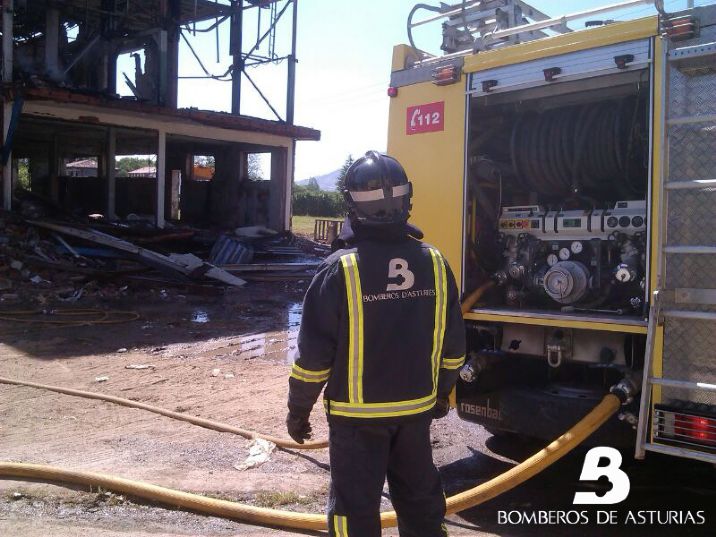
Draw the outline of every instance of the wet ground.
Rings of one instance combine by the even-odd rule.
[[[288,374],[300,317],[300,303],[308,281],[284,283],[253,283],[243,289],[200,295],[169,289],[147,290],[125,297],[80,306],[136,311],[141,319],[127,323],[67,327],[0,322],[0,376],[111,394],[283,437]],[[328,459],[325,450],[310,452],[274,451],[264,465],[240,470],[248,455],[250,441],[227,433],[219,433],[140,410],[23,387],[0,385],[0,460],[42,463],[107,473],[250,504],[304,512],[320,512],[324,509],[328,482]],[[625,454],[624,468],[632,481],[629,500],[616,506],[574,506],[571,501],[576,490],[607,491],[607,483],[579,484],[579,476],[585,452],[578,451],[519,488],[485,504],[449,518],[450,535],[712,535],[716,534],[716,471],[709,465],[650,455],[646,462],[634,463]],[[298,533],[254,526],[151,505],[102,490],[89,491],[47,484],[0,480],[0,535],[195,536],[230,536],[289,535]],[[433,449],[449,496],[502,473],[540,448],[542,444],[508,437],[495,438],[479,426],[463,422],[454,415],[433,423]],[[531,524],[520,515],[542,511],[584,511],[589,524]],[[680,513],[704,511],[705,524],[662,524],[667,509]],[[662,520],[641,524],[624,524],[629,512],[661,511]],[[319,408],[311,416],[316,437],[326,437],[326,423]],[[597,524],[597,509],[614,512],[619,524]],[[383,509],[391,507],[386,494]],[[383,535],[398,535],[393,529]]]

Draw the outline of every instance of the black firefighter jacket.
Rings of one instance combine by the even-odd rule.
[[[431,411],[438,397],[447,397],[454,384],[465,357],[465,333],[456,284],[449,266],[438,250],[408,235],[406,231],[393,237],[373,233],[364,239],[359,233],[347,248],[335,252],[321,264],[305,296],[298,340],[298,355],[289,378],[289,407],[292,412],[308,414],[325,384],[324,403],[329,418],[389,421],[414,416]]]

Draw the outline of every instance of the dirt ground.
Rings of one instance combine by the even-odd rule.
[[[111,394],[283,437],[288,374],[300,317],[300,302],[308,282],[257,283],[216,296],[191,296],[167,289],[95,306],[139,312],[141,319],[127,323],[68,328],[0,322],[0,376]],[[3,460],[50,464],[75,469],[104,472],[174,488],[269,507],[308,512],[324,511],[329,472],[326,450],[303,452],[273,451],[269,461],[257,468],[242,471],[234,468],[246,459],[250,441],[230,434],[212,431],[140,410],[24,387],[0,385],[0,453]],[[0,480],[0,534],[9,535],[108,535],[269,535],[289,532],[251,527],[234,522],[131,503],[123,497],[99,491],[90,493],[52,485]],[[443,434],[435,439],[437,460],[455,459],[450,447],[464,444]],[[312,417],[315,438],[325,438],[328,432],[322,411],[317,407]],[[146,369],[127,369],[139,365]]]
[[[173,289],[155,289],[81,306],[137,311],[141,319],[126,323],[64,328],[45,325],[24,325],[0,321],[0,376],[111,394],[283,437],[288,374],[300,317],[300,303],[308,281],[297,282],[253,283],[245,288],[200,297]],[[103,472],[173,488],[268,507],[305,512],[323,512],[329,476],[327,450],[304,452],[275,450],[264,465],[246,470],[236,468],[248,457],[249,441],[231,434],[215,432],[140,410],[33,389],[0,384],[0,460],[41,463],[68,468]],[[298,535],[302,533],[261,527],[159,507],[101,490],[88,491],[47,484],[0,480],[0,536],[231,536]],[[481,427],[461,421],[454,414],[433,424],[434,458],[441,471],[448,495],[500,474],[541,446],[491,437]],[[496,509],[570,508],[584,453],[575,455],[513,493],[449,519],[450,535],[543,535],[523,528],[498,525]],[[671,473],[668,487],[662,482],[664,459],[656,459],[633,474],[632,489],[643,490],[636,503],[664,508],[674,504],[674,491],[680,501],[716,505],[713,468],[667,459]],[[326,438],[326,422],[318,407],[311,416],[316,438]],[[579,529],[579,535],[604,535],[602,530]],[[571,527],[566,533],[549,530],[551,535],[573,535]],[[397,536],[396,530],[386,530],[385,536]],[[383,508],[391,508],[386,495]]]

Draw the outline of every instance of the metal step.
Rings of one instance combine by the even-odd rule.
[[[709,122],[716,122],[716,114],[708,114],[704,115],[684,116],[671,118],[667,120],[667,125],[681,125],[698,123]]]
[[[674,291],[674,301],[678,304],[705,305],[716,305],[716,289],[700,288],[676,288]]]
[[[688,59],[693,59],[706,57],[716,55],[716,42],[712,42],[688,47],[684,47],[671,50],[668,55],[668,59],[673,62]]]
[[[716,189],[716,179],[698,179],[700,180],[670,181],[665,184],[665,188],[668,190],[695,190],[712,188]]]
[[[648,380],[651,385],[659,385],[678,388],[703,390],[716,392],[716,385],[713,384],[679,380],[656,377],[649,377]]]
[[[644,448],[649,451],[697,460],[710,463],[716,463],[716,454],[712,454],[688,449],[651,443],[645,443]]]
[[[663,310],[661,313],[662,316],[666,318],[672,318],[696,320],[716,321],[716,312],[693,311],[679,310]]]
[[[669,254],[682,254],[691,255],[695,254],[704,255],[712,255],[716,254],[716,246],[691,245],[689,246],[668,246],[664,247],[664,253]]]

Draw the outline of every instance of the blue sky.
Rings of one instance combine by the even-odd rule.
[[[386,92],[389,80],[392,49],[395,44],[407,43],[406,19],[416,0],[299,0],[295,120],[297,124],[322,130],[321,142],[300,142],[297,147],[295,179],[299,180],[333,171],[341,166],[349,154],[357,157],[369,149],[385,150],[386,145],[388,102]],[[218,110],[229,110],[231,83],[210,80],[181,80],[178,105]],[[230,62],[228,51],[228,24],[222,24],[219,34],[219,63],[217,57],[216,33],[212,32],[188,37],[208,70],[214,74],[224,74]],[[252,69],[249,73],[282,116],[285,111],[285,80],[286,62]],[[564,1],[532,0],[531,5],[552,17],[613,3],[618,0],[584,0]],[[272,119],[276,118],[245,80],[243,86],[242,113]],[[439,23],[414,29],[416,45],[431,53],[439,53],[440,37]],[[183,42],[180,54],[180,74],[186,76],[202,75],[202,71]],[[632,19],[647,16],[655,11],[645,4],[595,18]],[[250,29],[244,43],[254,41],[256,8],[248,14],[245,27]],[[277,38],[277,53],[288,53],[288,44],[280,38],[289,34],[285,25]],[[673,11],[686,7],[688,0],[666,0],[666,9]],[[133,64],[122,62],[119,66],[132,78]],[[570,24],[573,29],[583,28],[583,20]],[[429,16],[428,12],[420,11],[415,20]],[[697,0],[696,6],[714,2],[706,0]],[[438,1],[422,0],[426,4],[439,5]],[[290,24],[290,17],[284,17],[283,24]],[[267,21],[267,10],[261,15]],[[458,0],[447,0],[452,5]]]

